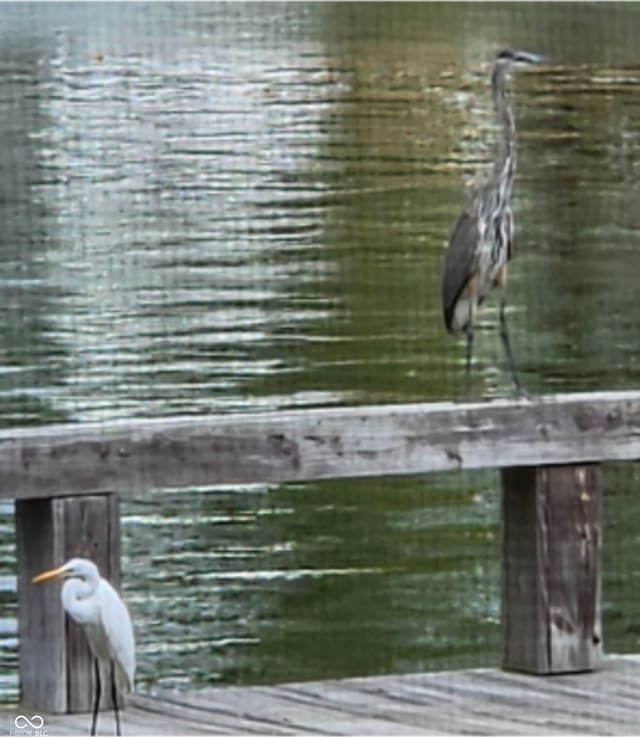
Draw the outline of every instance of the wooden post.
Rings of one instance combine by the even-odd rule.
[[[602,657],[601,598],[601,557],[602,531],[601,470],[598,464],[567,466],[519,467],[502,470],[503,580],[502,585],[503,667],[537,674],[565,673],[592,670],[599,666]]]
[[[118,498],[116,494],[17,500],[15,510],[18,575],[18,622],[20,645],[20,677],[22,702],[38,710],[53,713],[82,712],[91,710],[95,688],[93,663],[84,632],[62,609],[60,581],[33,586],[30,579],[37,573],[62,564],[72,557],[89,558],[97,564],[102,576],[109,579],[118,589],[120,576],[120,539]],[[111,708],[110,689],[103,685],[101,708]]]

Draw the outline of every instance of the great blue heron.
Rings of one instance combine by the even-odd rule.
[[[488,183],[478,190],[455,224],[445,255],[442,279],[442,296],[445,326],[451,334],[465,334],[467,343],[465,385],[465,396],[469,397],[474,321],[477,308],[494,288],[500,289],[500,332],[517,392],[524,393],[515,368],[509,337],[505,311],[506,303],[505,291],[507,262],[512,254],[512,217],[510,202],[516,162],[515,122],[506,86],[509,71],[518,63],[533,64],[540,62],[539,56],[522,51],[504,50],[497,56],[491,79],[492,94],[497,117],[502,129],[502,141],[499,155]]]

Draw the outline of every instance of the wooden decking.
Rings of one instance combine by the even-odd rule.
[[[640,461],[640,390],[501,399],[466,403],[447,402],[304,409],[256,413],[131,419],[0,430],[0,499],[15,499],[19,651],[19,678],[25,701],[46,712],[90,707],[92,695],[91,659],[85,636],[68,624],[54,588],[30,586],[33,575],[73,557],[90,557],[116,588],[120,580],[120,539],[119,494],[144,496],[149,489],[180,488],[188,504],[190,487],[399,476],[465,469],[500,468],[501,482],[503,662],[514,668],[537,673],[581,672],[599,661],[603,647],[601,620],[602,475],[597,465],[605,461]]]
[[[265,687],[229,687],[187,692],[162,692],[152,695],[135,694],[123,716],[123,735],[271,734],[276,735],[306,734],[353,735],[508,734],[546,735],[577,734],[638,735],[640,720],[640,655],[607,657],[599,672],[548,677],[530,676],[489,669],[397,676],[389,676],[290,684]],[[43,716],[47,736],[86,734],[89,726],[89,715]],[[16,729],[14,721],[17,714],[33,715],[17,706],[0,710],[0,734],[9,734]],[[98,734],[114,734],[113,714],[105,713],[100,716]],[[25,735],[36,734],[27,727]]]

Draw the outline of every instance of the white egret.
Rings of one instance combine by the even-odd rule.
[[[111,689],[116,721],[117,734],[120,735],[120,724],[118,710],[118,693],[125,694],[133,690],[135,667],[135,649],[132,623],[126,605],[108,581],[101,577],[95,564],[87,559],[73,558],[63,565],[35,576],[31,582],[36,583],[62,578],[67,579],[62,588],[62,604],[67,613],[81,625],[87,637],[91,651],[94,656],[96,683],[92,722],[91,735],[95,735],[101,692],[100,661],[110,667]]]

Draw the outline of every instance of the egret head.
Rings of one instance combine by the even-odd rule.
[[[42,583],[50,580],[74,578],[78,578],[87,581],[97,581],[99,577],[98,569],[94,563],[88,560],[79,558],[73,558],[60,567],[48,570],[32,578],[32,583]]]

